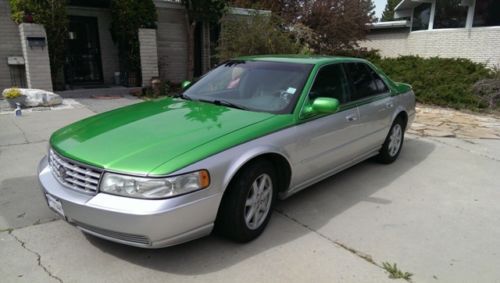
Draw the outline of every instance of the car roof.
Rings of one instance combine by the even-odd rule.
[[[326,63],[354,62],[367,62],[366,60],[358,58],[337,56],[331,56],[309,55],[258,55],[254,56],[244,56],[236,58],[236,60],[261,61],[281,62],[292,63],[320,65]]]

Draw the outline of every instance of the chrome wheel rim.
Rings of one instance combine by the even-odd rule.
[[[250,189],[245,203],[244,214],[246,224],[249,229],[254,230],[260,227],[267,217],[269,213],[271,205],[273,193],[273,187],[271,179],[269,175],[264,173],[256,178],[252,184]]]
[[[393,157],[398,153],[401,146],[402,138],[402,130],[401,125],[397,124],[395,124],[392,129],[389,139],[388,151],[390,156]]]

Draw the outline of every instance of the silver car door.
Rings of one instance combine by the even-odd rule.
[[[344,164],[348,163],[353,155],[359,150],[359,144],[352,143],[360,138],[359,129],[359,114],[356,105],[345,103],[348,99],[349,86],[341,64],[332,64],[321,68],[317,75],[309,96],[310,102],[318,97],[330,97],[338,99],[341,103],[341,109],[336,113],[325,116],[311,118],[296,126],[297,140],[296,149],[293,157],[295,169],[291,187],[300,186],[305,183],[318,179],[333,172]]]
[[[389,89],[385,83],[371,67],[364,63],[345,63],[346,70],[352,84],[353,100],[358,105],[359,117],[359,129],[363,137],[361,141],[363,147],[359,154],[377,150],[381,147],[389,130],[391,120],[391,116],[394,106],[393,98],[391,97]]]

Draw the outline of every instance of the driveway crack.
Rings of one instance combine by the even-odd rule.
[[[33,254],[37,257],[37,263],[44,271],[46,273],[51,277],[58,281],[58,282],[63,283],[63,280],[57,276],[52,273],[42,262],[42,258],[40,254],[37,252],[27,247],[26,246],[26,242],[25,242],[20,239],[10,231],[9,230],[9,235],[10,235],[20,244],[22,248]]]
[[[13,125],[21,132],[23,137],[25,141],[25,143],[30,143],[26,136],[25,132],[22,129],[13,119],[12,121]]]
[[[372,256],[366,253],[357,250],[348,246],[321,233],[313,229],[307,225],[294,218],[283,211],[277,210],[274,211],[299,225],[316,234],[322,238],[335,245],[343,249],[348,251],[358,257],[373,265],[374,265],[382,269],[384,269],[381,265],[377,264],[373,259]]]

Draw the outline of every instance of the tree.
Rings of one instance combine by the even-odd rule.
[[[192,80],[194,71],[194,35],[197,24],[206,22],[207,23],[218,23],[226,11],[227,7],[227,0],[182,0],[186,10],[187,39],[188,48],[187,61],[188,68],[187,71],[187,78]]]
[[[157,15],[156,8],[152,0],[113,0],[110,2],[111,22],[111,34],[114,41],[118,46],[120,67],[123,71],[135,74],[136,81],[140,82],[141,78],[140,55],[138,33],[139,28],[156,28]]]
[[[365,37],[368,30],[367,24],[371,23],[375,20],[374,15],[374,6],[372,0],[324,0],[322,1],[311,1],[305,4],[305,14],[301,15],[301,20],[305,25],[313,30],[317,35],[316,40],[311,45],[315,52],[321,54],[333,54],[339,51],[346,50],[351,50],[358,47],[357,42]]]
[[[240,56],[263,54],[292,54],[301,52],[300,44],[295,41],[290,32],[284,29],[280,17],[255,12],[247,16],[228,16],[223,19],[221,33],[217,50],[217,58],[221,61]]]
[[[332,54],[339,51],[352,50],[358,47],[357,42],[365,37],[368,30],[367,24],[372,23],[375,19],[373,10],[374,6],[372,0],[324,0],[320,1],[314,0],[231,0],[236,5],[242,5],[246,7],[253,7],[263,9],[269,9],[284,19],[288,27],[302,43],[306,45],[306,49],[311,49],[313,52],[323,54]],[[295,31],[300,31],[298,35]]]
[[[10,0],[11,14],[13,21],[19,24],[25,21],[37,23],[43,25],[46,30],[52,81],[55,89],[59,89],[63,87],[58,84],[58,79],[63,69],[65,60],[65,44],[67,39],[68,29],[68,20],[66,12],[66,0]]]
[[[384,10],[382,14],[381,21],[392,21],[395,19],[394,16],[394,10],[401,0],[388,0]]]

